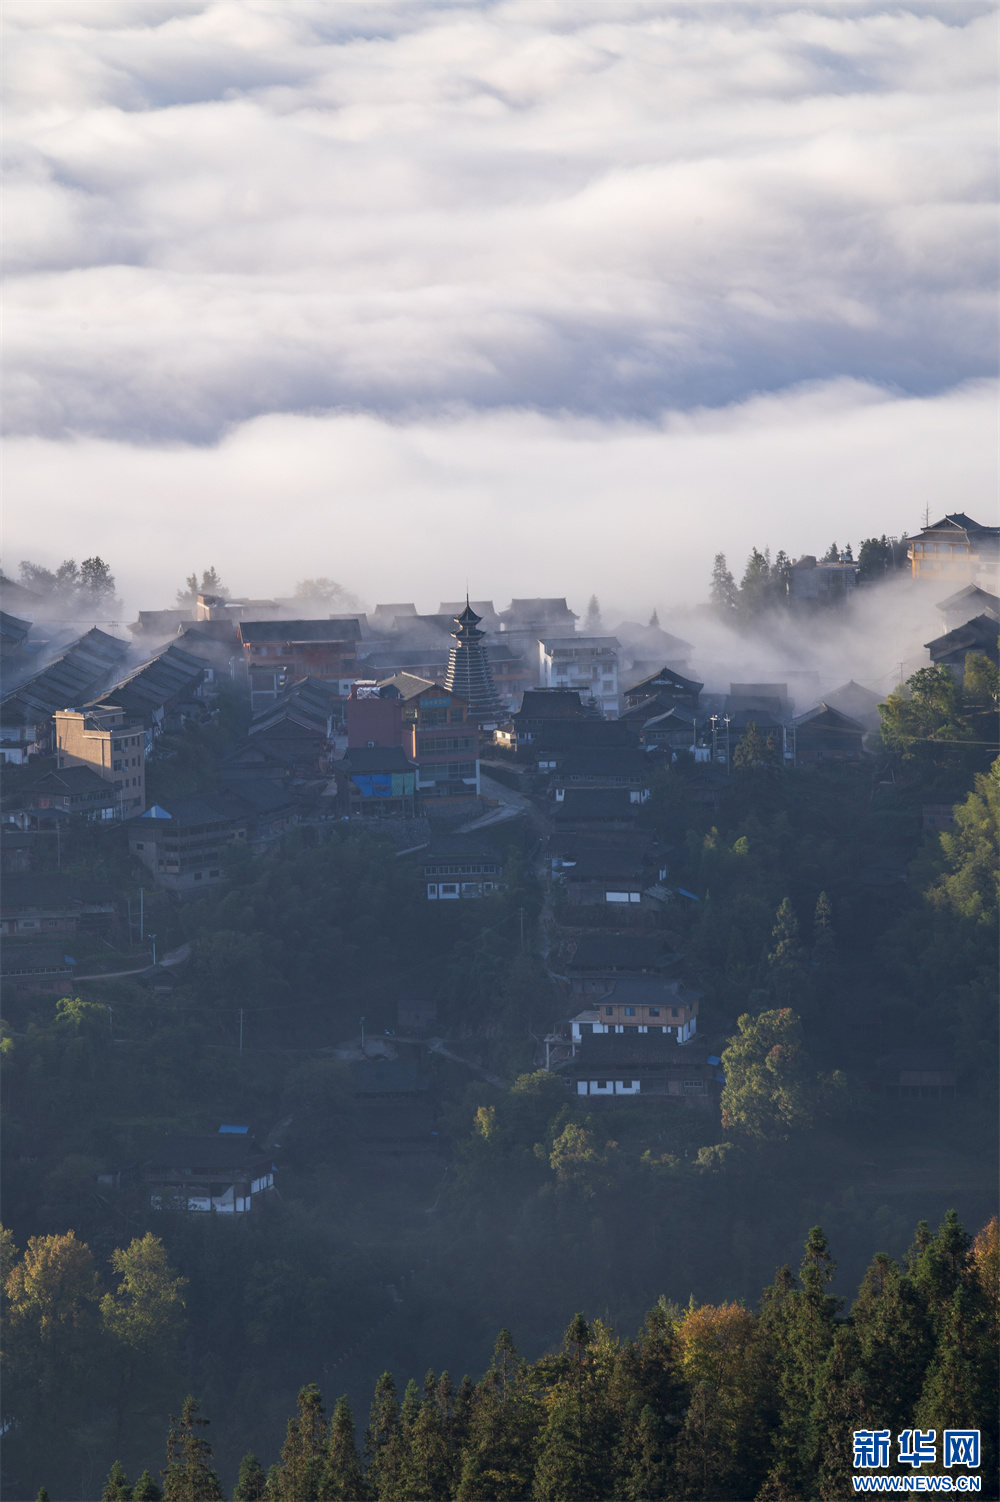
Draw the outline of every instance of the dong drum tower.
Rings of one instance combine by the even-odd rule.
[[[469,719],[483,726],[494,725],[504,716],[505,712],[497,692],[483,639],[486,634],[477,628],[482,618],[473,611],[467,600],[465,609],[454,619],[458,629],[452,633],[457,645],[451,649],[445,685],[449,691],[461,696],[467,701]]]

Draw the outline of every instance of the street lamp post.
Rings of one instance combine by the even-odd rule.
[[[149,936],[152,942],[152,964],[155,969],[156,963],[156,934],[150,934]]]
[[[361,1030],[361,1051],[364,1052],[365,1040],[364,1026],[366,1018],[363,1015],[360,1020]]]

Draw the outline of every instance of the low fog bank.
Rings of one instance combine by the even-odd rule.
[[[853,597],[837,607],[772,609],[749,625],[728,624],[707,607],[681,613],[666,612],[660,617],[663,628],[691,642],[690,672],[711,692],[727,693],[731,683],[786,683],[795,709],[800,712],[852,679],[877,693],[886,695],[896,683],[930,663],[925,644],[946,631],[936,603],[955,592],[956,584],[944,582],[936,589],[900,575],[876,584],[858,587]]]

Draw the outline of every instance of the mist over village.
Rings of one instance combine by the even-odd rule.
[[[0,1462],[8,1502],[840,1502],[868,1490],[999,1494],[998,935],[1000,528],[996,505],[995,6],[976,0],[553,3],[299,0],[9,0],[4,554],[0,571],[0,936],[3,1224]]]

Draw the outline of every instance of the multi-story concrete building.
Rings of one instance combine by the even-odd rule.
[[[141,813],[145,805],[145,760],[146,732],[142,719],[128,715],[120,705],[105,705],[76,710],[58,710],[54,716],[57,763],[59,769],[75,766],[88,766],[113,787],[116,793],[116,818],[131,818]]]
[[[622,646],[616,637],[567,636],[539,642],[540,681],[544,687],[558,687],[578,690],[585,699],[592,698],[606,718],[616,718],[619,708],[619,653]]]
[[[995,577],[1000,557],[1000,527],[982,525],[963,513],[946,514],[938,523],[923,526],[919,534],[906,539],[913,578],[942,582],[969,583],[982,574],[988,579]]]
[[[423,798],[450,799],[479,797],[480,730],[475,720],[470,718],[467,700],[441,685],[407,674],[398,674],[380,684],[378,689],[385,697],[396,697],[402,701],[403,747],[417,765],[419,790]]]
[[[357,665],[358,644],[362,637],[361,622],[355,617],[324,620],[240,621],[237,634],[245,662],[254,712],[260,711],[275,701],[293,681],[309,676],[338,683],[340,696],[346,699],[355,678],[359,676]]]

